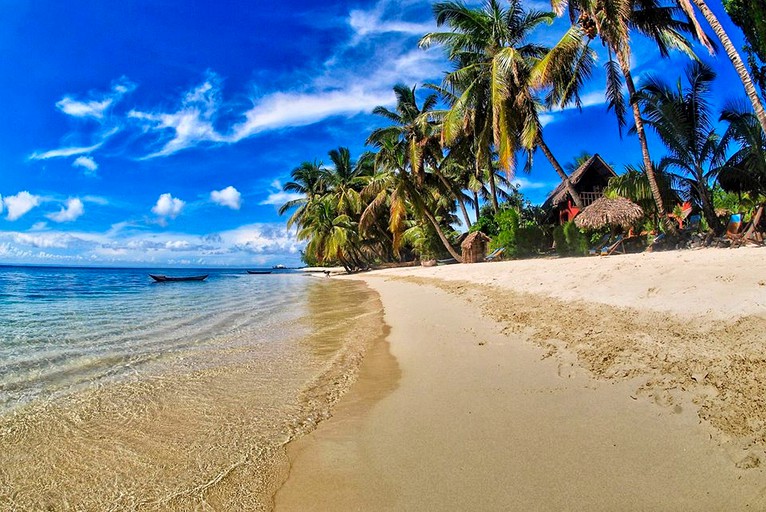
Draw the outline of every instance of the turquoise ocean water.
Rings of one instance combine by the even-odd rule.
[[[382,314],[377,298],[361,283],[296,272],[250,275],[244,270],[59,268],[47,267],[0,267],[0,509],[113,510],[269,510],[271,497],[287,468],[282,447],[291,439],[313,429],[351,382],[365,348],[382,333]],[[204,282],[153,283],[148,273],[172,275],[210,274]]]
[[[285,273],[270,275],[249,275],[243,270],[193,270],[72,268],[30,267],[0,267],[0,411],[22,405],[32,400],[51,397],[103,379],[118,378],[133,373],[147,370],[157,363],[186,354],[201,353],[243,343],[276,342],[276,338],[294,334],[295,323],[305,312],[305,298],[311,277],[298,273]],[[153,283],[148,273],[175,275],[210,274],[205,282]]]

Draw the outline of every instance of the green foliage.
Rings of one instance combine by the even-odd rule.
[[[517,256],[516,235],[519,228],[519,214],[516,210],[511,208],[502,210],[494,217],[498,228],[498,233],[493,239],[490,245],[491,249],[495,249],[501,247],[505,247],[505,256],[513,258]]]
[[[716,186],[713,190],[713,205],[716,210],[724,210],[733,213],[750,213],[756,206],[756,202],[751,199],[748,194],[737,194],[724,191],[720,186]]]
[[[576,226],[572,220],[555,228],[553,234],[555,246],[557,253],[562,256],[584,255],[588,253],[588,239]]]
[[[537,225],[532,224],[518,228],[516,234],[516,257],[524,257],[533,256],[538,254],[546,239],[546,235],[543,229]]]
[[[471,227],[468,232],[473,232],[480,231],[493,239],[498,233],[498,228],[497,223],[495,220],[494,215],[485,216],[481,215]]]
[[[750,66],[757,82],[763,90],[766,86],[766,40],[766,6],[762,1],[746,0],[724,0],[724,7],[734,23],[741,28],[747,41],[745,48]]]

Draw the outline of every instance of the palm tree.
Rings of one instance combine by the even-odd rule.
[[[746,93],[751,103],[757,119],[763,131],[766,132],[766,112],[757,92],[753,81],[741,57],[720,22],[704,0],[691,0],[700,11],[720,41],[743,85]],[[693,9],[688,0],[678,0],[678,3],[681,7],[690,17],[694,16]]]
[[[305,251],[321,264],[331,261],[338,261],[349,272],[359,267],[359,262],[355,261],[354,250],[357,243],[356,229],[351,219],[348,215],[338,213],[337,204],[332,197],[324,197],[311,205],[302,219],[297,235],[299,241],[308,240]]]
[[[689,86],[686,90],[679,79],[674,88],[655,77],[650,77],[635,96],[636,104],[642,109],[645,123],[653,128],[668,149],[670,155],[662,159],[668,164],[681,170],[692,178],[689,182],[691,195],[699,199],[706,220],[710,228],[720,232],[722,226],[715,213],[709,183],[714,174],[714,170],[722,160],[720,140],[712,124],[710,107],[707,97],[710,92],[710,86],[716,76],[715,72],[704,63],[694,62],[686,69],[686,76]]]
[[[285,192],[301,195],[298,198],[289,200],[280,207],[278,211],[281,216],[288,211],[295,208],[295,211],[287,221],[288,228],[295,224],[300,224],[309,207],[310,203],[317,201],[327,192],[327,185],[325,180],[326,170],[321,162],[309,162],[307,160],[291,171],[291,176],[292,180],[288,182],[282,187]]]
[[[635,126],[635,132],[638,136],[642,152],[643,164],[658,211],[666,211],[650,155],[643,122],[638,106],[633,100],[636,90],[630,67],[630,39],[632,30],[653,40],[662,57],[667,57],[673,48],[696,58],[689,42],[682,34],[691,33],[704,42],[709,42],[701,30],[693,32],[694,24],[689,20],[676,19],[677,8],[665,7],[653,0],[552,0],[552,4],[557,13],[562,14],[568,5],[570,19],[577,22],[590,41],[599,37],[607,49],[608,57],[605,67],[607,81],[606,94],[609,107],[616,115],[620,132],[625,125],[627,111],[622,90],[623,81],[628,90]],[[675,227],[665,218],[667,228],[672,231]]]
[[[335,199],[338,211],[350,215],[360,214],[361,204],[360,192],[363,185],[362,177],[365,171],[364,167],[356,164],[351,160],[350,151],[345,146],[329,151],[328,155],[333,163],[333,169],[324,169],[324,179],[331,194]]]
[[[549,48],[527,41],[529,35],[540,23],[552,23],[554,13],[524,11],[519,0],[511,0],[508,9],[502,8],[498,0],[487,0],[479,10],[456,2],[441,2],[434,5],[434,12],[438,26],[448,25],[451,31],[425,34],[419,45],[425,49],[435,43],[443,45],[455,69],[445,76],[443,90],[451,108],[443,116],[443,139],[446,145],[451,145],[461,136],[469,136],[474,149],[476,174],[492,169],[492,157],[496,152],[501,167],[510,175],[515,169],[517,150],[531,151],[538,145],[553,163],[552,155],[540,136],[540,125],[538,117],[539,103],[534,97],[532,85],[533,69],[549,52]],[[489,180],[494,209],[498,210],[494,180]],[[557,163],[553,165],[566,184],[569,179]],[[579,98],[577,88],[573,87],[563,96]],[[567,59],[551,59],[544,62],[549,66]],[[546,76],[562,76],[564,71],[549,71]],[[569,183],[570,194],[579,201],[579,197]],[[577,61],[584,65],[591,61],[586,58]],[[570,77],[568,82],[575,83],[579,81]]]
[[[366,229],[384,206],[388,206],[389,214],[389,230],[393,236],[394,248],[397,252],[401,245],[403,234],[407,227],[405,223],[409,211],[430,222],[446,249],[457,261],[461,262],[462,258],[452,246],[444,231],[444,229],[432,204],[435,196],[431,190],[434,184],[428,182],[424,179],[420,184],[411,173],[407,142],[391,131],[388,135],[376,138],[372,145],[378,148],[375,161],[377,172],[362,192],[369,200],[368,205],[362,213],[360,223],[362,230]]]
[[[624,197],[629,199],[640,206],[647,214],[652,216],[655,226],[664,213],[657,210],[656,203],[645,170],[640,167],[627,165],[623,174],[611,178],[604,192],[606,197]],[[668,171],[668,164],[662,161],[654,164],[655,175],[661,192],[664,204],[674,204],[679,202],[679,197],[673,186],[676,177]]]
[[[737,147],[722,167],[718,171],[718,181],[725,190],[732,192],[752,194],[753,199],[766,195],[766,133],[762,129],[755,115],[743,106],[732,104],[723,109],[720,120],[727,122],[728,127],[721,141],[722,147],[729,147],[733,142]]]
[[[391,122],[390,126],[375,129],[367,139],[366,144],[373,145],[384,138],[395,137],[403,141],[407,147],[407,156],[413,174],[419,182],[423,180],[426,164],[435,164],[443,157],[436,132],[436,124],[430,116],[438,101],[438,95],[431,93],[424,99],[422,107],[417,106],[416,87],[410,88],[402,84],[396,84],[393,89],[397,99],[396,110],[392,111],[382,106],[378,106],[373,109],[373,114],[382,116]]]

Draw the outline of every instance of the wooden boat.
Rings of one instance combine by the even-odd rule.
[[[201,281],[205,280],[208,276],[208,274],[195,276],[187,276],[177,277],[161,275],[157,275],[149,274],[149,276],[157,282],[166,282],[189,281]]]
[[[247,270],[247,273],[250,274],[270,274],[273,273],[269,270]]]

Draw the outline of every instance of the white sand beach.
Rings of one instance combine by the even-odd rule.
[[[380,294],[390,332],[386,341],[371,349],[363,363],[358,380],[333,412],[314,432],[288,445],[291,473],[276,497],[276,510],[763,510],[766,506],[763,464],[766,460],[766,276],[763,249],[745,248],[735,250],[713,249],[586,258],[544,259],[424,268],[392,269],[356,275]]]

